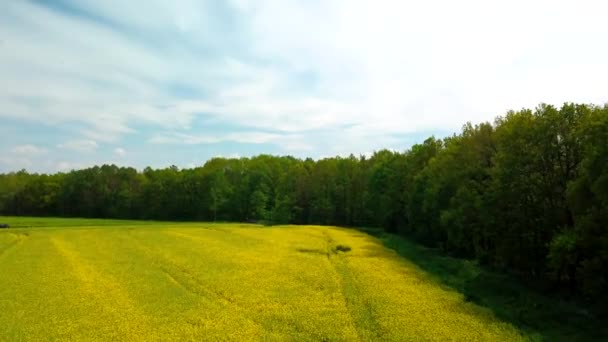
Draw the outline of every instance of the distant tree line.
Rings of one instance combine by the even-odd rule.
[[[492,123],[466,124],[461,133],[441,140],[432,137],[402,153],[382,149],[370,157],[326,158],[318,161],[265,155],[237,159],[215,158],[194,169],[171,168],[138,170],[109,165],[50,175],[19,172],[0,175],[0,213],[14,215],[65,216],[167,220],[238,221],[383,227],[386,231],[410,236],[427,245],[437,247],[457,256],[474,258],[483,263],[531,277],[551,280],[562,287],[592,298],[607,298],[608,282],[608,106],[566,104],[560,108],[542,104],[534,110],[512,111]]]

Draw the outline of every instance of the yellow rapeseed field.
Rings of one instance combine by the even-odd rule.
[[[244,341],[514,341],[526,339],[515,327],[499,320],[488,310],[465,301],[461,294],[441,286],[414,265],[383,246],[379,241],[358,231],[332,227],[296,226],[265,227],[253,225],[223,224],[171,224],[157,223],[130,225],[28,228],[0,231],[0,340],[12,341],[93,340],[153,341],[182,340],[210,341],[221,340]],[[346,253],[336,249],[339,245],[351,247]]]

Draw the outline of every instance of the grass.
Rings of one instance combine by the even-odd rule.
[[[155,226],[155,224],[167,224],[176,225],[185,224],[187,223],[175,222],[147,221],[139,220],[127,220],[105,219],[75,218],[40,217],[26,217],[4,216],[0,216],[0,223],[8,223],[11,228],[28,228],[32,229],[45,228],[57,228],[62,229],[67,227],[90,228],[96,227],[119,226]]]
[[[19,227],[0,231],[0,336],[6,340],[217,340],[380,341],[512,341],[538,339],[540,334],[530,329],[521,329],[491,310],[470,300],[455,287],[449,286],[414,261],[402,257],[381,240],[359,231],[332,227],[264,226],[235,224],[162,223],[158,222],[0,217],[0,221]]]

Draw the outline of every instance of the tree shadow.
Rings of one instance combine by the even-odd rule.
[[[582,304],[565,300],[557,295],[540,291],[509,274],[490,270],[479,265],[476,261],[455,258],[447,256],[437,249],[428,248],[415,243],[404,237],[387,233],[380,229],[368,228],[354,228],[378,239],[383,245],[414,264],[443,286],[462,293],[466,300],[489,309],[501,320],[512,324],[524,332],[532,336],[534,340],[559,341],[608,341],[608,329],[604,323],[589,310],[585,309]]]

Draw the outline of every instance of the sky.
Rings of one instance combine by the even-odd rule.
[[[458,132],[464,123],[490,121],[512,109],[533,108],[542,102],[557,105],[567,102],[603,104],[608,102],[608,2],[601,0],[424,1],[388,0],[214,0],[202,1],[128,0],[84,0],[38,1],[0,0],[0,173],[25,169],[35,172],[67,171],[106,163],[135,167],[198,166],[214,156],[246,157],[264,153],[316,158],[365,154],[384,148],[402,151],[432,135],[442,137]]]

